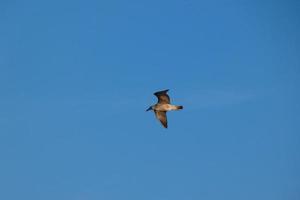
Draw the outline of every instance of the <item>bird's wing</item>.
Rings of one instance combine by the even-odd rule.
[[[166,112],[164,111],[154,111],[157,119],[160,121],[162,125],[166,128],[168,127],[167,123],[167,119]]]
[[[162,90],[164,91],[159,91],[154,93],[154,94],[158,99],[158,103],[164,103],[169,104],[170,102],[170,98],[167,93],[169,90]]]

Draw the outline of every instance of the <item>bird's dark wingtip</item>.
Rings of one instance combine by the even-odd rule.
[[[169,89],[165,89],[165,90],[158,91],[157,93],[166,93],[170,90]]]
[[[166,93],[170,90],[169,89],[165,89],[165,90],[158,91],[152,94],[156,95]]]

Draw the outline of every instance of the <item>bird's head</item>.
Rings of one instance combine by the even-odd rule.
[[[149,111],[152,110],[152,106],[151,106],[145,111]]]

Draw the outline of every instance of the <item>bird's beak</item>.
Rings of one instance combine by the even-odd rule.
[[[145,111],[149,111],[153,109],[150,107]]]

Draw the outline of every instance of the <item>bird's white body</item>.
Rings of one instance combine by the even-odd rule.
[[[178,106],[169,104],[161,104],[159,103],[152,106],[153,111],[154,110],[157,111],[168,111],[175,110],[179,110]]]

